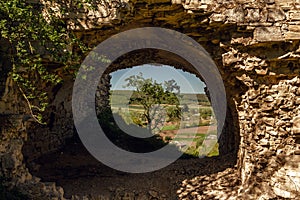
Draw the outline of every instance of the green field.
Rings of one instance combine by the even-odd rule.
[[[134,91],[130,90],[111,90],[110,93],[111,94],[110,97],[111,106],[114,107],[121,107],[128,103],[131,96],[133,95]],[[206,95],[204,94],[192,94],[183,93],[179,94],[183,97],[180,98],[182,99],[180,103],[183,104],[191,104],[200,105],[204,107],[210,107],[211,105]]]
[[[180,94],[180,106],[183,110],[185,106],[188,107],[188,110],[182,113],[183,120],[187,121],[186,127],[192,127],[209,125],[211,118],[213,115],[213,111],[209,101],[205,94]],[[119,113],[124,119],[129,124],[132,120],[128,119],[136,116],[143,114],[143,108],[141,105],[137,105],[129,104],[130,98],[134,93],[134,91],[128,90],[111,90],[110,93],[110,103],[113,113]],[[172,107],[172,105],[163,105],[166,107]],[[201,120],[200,117],[198,117],[201,116]]]
[[[205,94],[181,94],[181,99],[180,104],[188,104],[188,109],[186,112],[182,112],[181,118],[181,122],[179,121],[175,122],[171,124],[165,124],[159,131],[175,131],[181,128],[186,128],[204,126],[209,126],[212,122],[215,123],[215,120],[212,120],[213,115],[213,111],[210,103],[208,99]],[[110,92],[110,100],[111,108],[113,113],[118,113],[124,120],[128,124],[135,124],[138,120],[141,125],[141,118],[144,111],[142,105],[132,104],[128,103],[133,92],[128,90],[114,90]],[[199,151],[203,146],[202,144],[206,137],[206,133],[181,133],[175,138],[168,136],[164,138],[165,142],[175,142],[183,144],[188,143],[193,144],[185,150],[185,153],[190,155],[197,156],[199,155]],[[209,154],[211,156],[218,155],[218,147],[217,144]],[[174,105],[162,105],[165,107],[171,107]],[[146,123],[146,121],[142,122],[142,123]]]

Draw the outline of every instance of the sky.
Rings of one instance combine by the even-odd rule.
[[[165,81],[169,80],[174,79],[180,87],[181,93],[204,93],[204,89],[205,85],[200,79],[193,74],[183,71],[167,65],[155,66],[148,64],[137,66],[130,68],[124,69],[111,73],[112,77],[111,82],[111,90],[129,90],[134,88],[125,88],[122,86],[126,84],[125,79],[132,75],[137,75],[141,72],[144,78],[151,78],[159,83],[163,83]]]

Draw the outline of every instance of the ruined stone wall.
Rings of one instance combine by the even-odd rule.
[[[75,133],[73,124],[72,113],[71,100],[73,84],[73,78],[67,77],[63,82],[63,84],[58,86],[53,89],[53,98],[49,105],[47,110],[44,114],[44,118],[46,119],[46,125],[34,123],[29,124],[31,125],[27,127],[28,139],[23,148],[23,152],[26,159],[28,163],[46,153],[49,153],[61,149],[68,139],[72,138]]]
[[[115,33],[137,27],[154,26],[169,28],[187,34],[197,41],[208,51],[218,67],[222,76],[226,90],[229,111],[226,128],[220,142],[224,152],[238,151],[236,168],[228,170],[225,174],[212,175],[205,177],[199,177],[187,182],[182,185],[183,194],[180,198],[196,198],[211,199],[219,197],[247,199],[295,198],[299,196],[300,174],[299,156],[300,146],[299,132],[300,126],[299,94],[300,78],[299,54],[300,28],[300,0],[281,0],[255,1],[231,0],[227,1],[217,0],[188,0],[184,1],[172,0],[146,0],[118,1],[115,5],[106,4],[99,0],[99,10],[89,11],[87,7],[77,9],[66,1],[58,1],[45,7],[45,14],[48,9],[54,9],[59,14],[61,8],[66,7],[70,10],[60,17],[68,20],[70,29],[74,30],[77,36],[88,45],[92,47]],[[71,82],[66,81],[64,85],[55,92],[49,116],[53,116],[52,126],[38,128],[28,132],[27,155],[34,155],[33,158],[58,148],[64,144],[65,139],[71,137],[73,128],[70,103],[71,99]],[[238,187],[230,188],[230,175],[239,182]],[[111,71],[132,66],[128,63],[124,65],[116,65]],[[2,97],[0,102],[1,108],[8,108],[7,101]],[[7,110],[14,109],[17,114],[23,109],[14,105]],[[173,64],[166,57],[161,56],[159,61]],[[101,95],[107,96],[107,87],[103,87],[100,91]],[[176,67],[190,71],[188,65],[182,64]],[[201,180],[209,179],[210,183],[201,187]],[[15,148],[20,149],[23,143],[11,143]],[[222,191],[217,187],[219,182],[226,186]],[[22,156],[14,158],[19,163],[23,163]],[[2,152],[11,152],[5,147],[1,144]],[[0,89],[2,93],[1,85],[8,85],[1,80]],[[103,101],[103,106],[107,106],[107,101]],[[209,193],[203,193],[206,187]],[[15,93],[12,89],[9,93]],[[10,131],[6,129],[5,134]]]
[[[239,108],[240,112],[239,116],[241,127],[241,133],[242,139],[240,147],[240,151],[243,157],[243,165],[241,166],[242,184],[251,185],[247,189],[251,193],[266,193],[272,197],[273,192],[277,195],[289,198],[296,198],[300,177],[298,176],[299,170],[299,138],[299,130],[295,127],[299,127],[300,101],[300,77],[286,78],[282,80],[275,79],[273,83],[263,83],[259,85],[257,89],[250,89],[242,97],[243,99]],[[254,185],[259,182],[259,186]]]
[[[0,40],[0,83],[0,178],[6,180],[5,186],[12,188],[13,187],[17,187],[19,191],[25,194],[32,199],[63,199],[63,190],[54,183],[42,183],[39,178],[32,176],[29,171],[25,162],[23,151],[24,145],[28,139],[28,129],[30,125],[28,106],[18,87],[9,74],[9,72],[12,66],[8,59],[6,58],[10,56],[10,49],[7,41]]]
[[[227,93],[227,99],[230,112],[227,124],[232,124],[232,127],[225,127],[231,131],[224,131],[220,142],[222,146],[230,145],[239,147],[237,169],[235,173],[239,173],[240,181],[240,187],[234,192],[226,194],[243,198],[273,198],[277,197],[294,198],[299,194],[299,139],[298,134],[299,102],[298,85],[299,77],[299,41],[300,37],[299,26],[299,1],[171,1],[181,6],[170,5],[170,1],[128,1],[129,9],[120,13],[122,17],[118,22],[114,20],[114,27],[106,27],[108,35],[102,30],[78,30],[78,35],[92,47],[113,33],[137,27],[156,26],[174,29],[184,33],[192,37],[197,41],[209,52],[219,68],[223,78]],[[185,196],[191,195],[195,198],[190,190]],[[225,149],[226,153],[236,148]],[[119,69],[125,67],[120,65]]]

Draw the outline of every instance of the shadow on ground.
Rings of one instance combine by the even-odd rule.
[[[55,182],[64,188],[66,198],[71,198],[72,195],[87,196],[96,198],[100,195],[109,199],[114,199],[115,195],[135,196],[131,199],[141,199],[142,195],[146,199],[156,198],[161,199],[177,199],[176,191],[178,190],[182,181],[192,178],[198,175],[207,175],[225,170],[226,168],[231,167],[235,164],[235,159],[233,155],[205,158],[181,158],[172,164],[160,170],[149,173],[133,174],[121,172],[110,168],[104,165],[92,157],[87,151],[79,140],[68,143],[61,151],[43,156],[40,159],[36,160],[34,165],[30,168],[32,174],[39,177],[46,182]]]

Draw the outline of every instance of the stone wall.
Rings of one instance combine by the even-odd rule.
[[[227,121],[220,143],[224,153],[228,152],[237,151],[237,164],[235,168],[209,176],[197,177],[182,184],[182,194],[180,198],[188,197],[201,199],[226,198],[254,199],[289,198],[298,198],[300,185],[300,168],[299,161],[300,141],[299,137],[300,121],[299,99],[300,73],[299,59],[300,55],[300,0],[278,0],[258,1],[231,0],[227,1],[217,0],[188,0],[184,1],[172,0],[144,0],[118,1],[113,4],[105,4],[104,1],[98,0],[97,9],[90,12],[88,5],[78,10],[66,1],[57,1],[51,4],[46,1],[41,2],[46,4],[44,12],[47,17],[47,9],[53,9],[61,17],[68,20],[70,29],[74,30],[77,36],[89,46],[93,47],[113,34],[136,27],[155,26],[168,28],[182,32],[190,36],[198,42],[208,51],[218,67],[223,79],[227,94],[227,99],[229,111]],[[28,128],[28,140],[24,155],[33,155],[32,159],[44,153],[55,150],[65,143],[65,139],[73,136],[73,129],[70,103],[72,82],[67,80],[54,94],[53,101],[49,110],[50,126],[37,128],[31,124],[34,129]],[[193,72],[190,66],[158,51],[152,59],[161,63],[173,65],[178,68]],[[25,105],[13,104],[13,100],[7,101],[3,96],[0,102],[1,114],[12,110],[18,115],[23,112]],[[118,69],[130,67],[135,63],[142,64],[138,57],[129,59],[124,56],[124,65],[118,63],[110,67],[110,72]],[[20,142],[10,144],[20,152],[11,160],[17,160],[18,166],[22,166],[23,160],[20,150],[26,138],[18,136]],[[238,187],[230,187],[230,182],[234,177],[238,182]],[[2,93],[1,85],[8,85],[12,82],[1,80],[0,89]],[[60,10],[65,7],[69,9],[64,15],[60,15]],[[2,152],[10,152],[3,143],[1,147]],[[107,87],[102,87],[103,96],[107,96]],[[5,160],[6,166],[11,166],[10,157]],[[201,180],[211,180],[206,185],[202,185]],[[6,93],[18,93],[9,89]],[[107,101],[103,100],[103,105],[107,107]],[[220,190],[219,183],[221,183],[224,189]],[[103,85],[108,85],[108,77]],[[11,130],[5,130],[6,135]],[[208,193],[203,193],[206,187]],[[10,172],[15,168],[9,168]]]
[[[276,195],[287,198],[296,198],[299,193],[297,193],[300,179],[299,174],[299,138],[299,134],[295,128],[299,125],[298,119],[300,115],[299,110],[299,87],[300,77],[290,78],[286,77],[283,81],[274,77],[273,83],[261,83],[257,89],[250,89],[242,97],[243,99],[239,108],[239,118],[241,126],[240,134],[242,139],[240,147],[241,165],[241,176],[242,184],[250,186],[246,189],[251,195],[258,194],[268,196],[273,199]]]
[[[63,199],[63,190],[54,183],[46,183],[40,182],[40,179],[31,175],[27,167],[22,150],[26,141],[28,141],[28,129],[31,123],[28,116],[28,105],[21,94],[19,89],[12,79],[10,75],[6,73],[12,66],[4,59],[0,61],[0,68],[1,74],[0,85],[4,87],[0,89],[0,144],[0,179],[5,178],[6,182],[4,183],[6,187],[11,188],[15,187],[30,198],[39,200],[46,199]],[[0,46],[1,57],[4,58],[9,55],[7,51],[3,51],[3,46]]]
[[[30,123],[27,129],[28,139],[23,148],[23,152],[26,159],[28,163],[46,153],[49,153],[61,149],[68,139],[73,138],[75,132],[73,123],[72,114],[71,100],[73,84],[73,79],[69,77],[66,77],[62,85],[59,85],[53,89],[52,94],[53,98],[52,98],[44,117],[46,120],[46,125],[34,123]]]
[[[293,127],[298,127],[299,107],[297,103],[299,99],[298,90],[299,71],[299,45],[300,33],[298,29],[299,23],[298,13],[299,1],[183,1],[172,1],[181,5],[171,5],[169,1],[128,1],[129,9],[120,12],[122,18],[113,22],[114,26],[103,29],[77,30],[77,34],[92,47],[114,33],[132,28],[150,26],[156,26],[174,29],[184,33],[192,37],[202,45],[211,55],[222,74],[227,93],[229,112],[227,120],[233,126],[227,126],[228,131],[224,131],[221,147],[226,145],[238,147],[237,169],[234,173],[240,174],[240,187],[227,196],[246,198],[273,198],[278,197],[295,198],[299,191],[299,139]],[[124,65],[120,65],[111,69],[118,69],[131,66],[128,62]],[[237,148],[225,148],[224,152],[229,152]],[[187,70],[188,66],[179,67]]]

